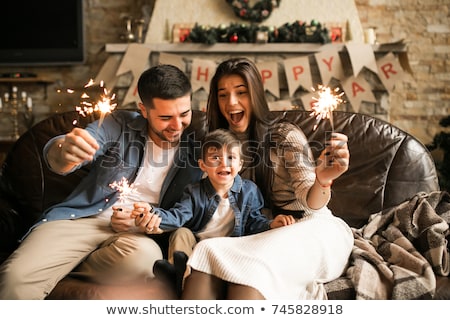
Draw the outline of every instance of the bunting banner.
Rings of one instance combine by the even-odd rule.
[[[95,83],[99,83],[103,81],[107,89],[110,90],[115,87],[119,77],[116,74],[117,71],[121,62],[121,57],[118,55],[112,55],[108,57],[108,58],[97,75],[95,79],[94,78]]]
[[[289,92],[289,96],[294,96],[295,92],[301,87],[306,91],[311,91],[313,84],[311,72],[310,67],[309,56],[304,57],[285,59],[284,62],[284,68],[287,80]]]
[[[115,76],[119,76],[129,72],[131,72],[133,78],[132,82],[124,99],[122,103],[124,105],[134,102],[139,104],[140,100],[137,91],[137,84],[140,74],[149,67],[150,48],[141,45],[136,43],[131,43],[128,47],[117,71]]]
[[[363,67],[373,72],[379,79],[388,92],[392,91],[396,83],[405,76],[405,70],[411,72],[406,55],[395,55],[391,52],[376,60],[372,45],[348,43],[345,46],[349,55],[351,65],[353,72],[353,76],[346,76],[340,56],[336,48],[330,47],[311,55],[283,59],[279,61],[256,62],[256,66],[260,72],[265,90],[280,100],[280,75],[285,75],[290,97],[294,97],[298,89],[303,89],[300,99],[305,109],[310,111],[315,93],[311,90],[318,85],[328,85],[332,79],[336,79],[345,94],[346,102],[350,104],[355,112],[359,111],[362,101],[377,103],[370,84],[365,80]],[[132,102],[139,103],[136,85],[140,74],[149,67],[150,47],[140,44],[130,44],[119,62],[119,55],[113,55],[105,62],[95,80],[103,80],[109,88],[117,83],[118,77],[131,71],[133,78],[122,104],[125,105]],[[178,54],[159,52],[159,63],[173,64],[188,74],[188,65],[191,64],[190,75],[193,91],[204,90],[209,94],[209,86],[218,64],[215,60],[205,59],[191,59]],[[288,108],[296,108],[285,100],[270,103],[271,108],[281,110]],[[322,83],[314,83],[311,67],[312,62],[316,63]],[[284,70],[279,70],[280,62]],[[204,102],[202,108],[207,107]]]
[[[186,72],[186,64],[184,60],[180,55],[172,54],[161,52],[159,55],[159,63],[162,64],[168,64],[173,65],[177,67],[184,72]]]
[[[262,78],[263,84],[265,89],[276,97],[280,98],[279,80],[278,69],[278,62],[263,62],[255,64],[260,72]]]
[[[364,66],[365,67],[372,71],[376,74],[378,73],[375,55],[373,51],[372,45],[368,44],[359,44],[350,42],[345,45],[349,55],[352,66],[354,76],[357,77],[360,73]]]
[[[395,88],[395,83],[404,78],[405,73],[402,68],[399,61],[393,53],[388,53],[377,61],[377,66],[379,70],[378,74],[380,79],[387,91],[391,91]]]
[[[364,78],[362,72],[356,77],[352,76],[344,80],[341,84],[349,103],[351,104],[355,112],[359,112],[360,106],[362,101],[371,102],[376,103],[377,101],[372,91],[369,83]]]
[[[344,80],[345,76],[344,70],[341,62],[338,50],[334,49],[326,50],[315,54],[314,56],[316,60],[319,70],[323,85],[328,85],[331,79],[334,78],[337,80]]]
[[[313,104],[316,102],[317,102],[317,96],[314,92],[310,92],[301,96],[301,99],[304,109],[308,111],[312,111]]]
[[[210,60],[198,59],[193,59],[192,63],[191,72],[191,81],[193,92],[203,89],[208,93],[209,93],[210,82],[215,72],[217,65],[214,61]]]

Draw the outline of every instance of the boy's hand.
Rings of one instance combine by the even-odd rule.
[[[154,212],[153,208],[150,204],[143,202],[134,203],[133,209],[131,215],[135,220],[135,224],[139,229],[147,234],[158,234],[164,232],[159,227],[162,220],[156,212]]]
[[[290,225],[294,223],[295,223],[295,218],[291,215],[278,214],[270,224],[270,228],[272,229],[284,226]]]

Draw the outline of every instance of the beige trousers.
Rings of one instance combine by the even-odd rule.
[[[173,264],[174,263],[173,258],[173,253],[176,251],[183,251],[188,256],[190,256],[192,252],[194,247],[197,243],[197,241],[193,233],[189,228],[181,227],[172,232],[169,238],[168,257],[168,261]]]
[[[0,299],[43,299],[51,292],[58,282],[68,274],[90,280],[99,283],[119,283],[142,278],[143,282],[147,277],[153,277],[153,265],[155,261],[162,258],[161,250],[155,241],[143,234],[125,233],[116,233],[111,229],[109,220],[92,217],[73,220],[61,220],[44,223],[35,228],[25,239],[18,248],[0,267]]]

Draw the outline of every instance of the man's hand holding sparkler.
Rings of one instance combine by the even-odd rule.
[[[71,132],[67,133],[63,139],[58,139],[53,143],[48,152],[48,160],[49,164],[54,171],[61,173],[65,173],[71,170],[75,166],[85,161],[91,161],[99,147],[97,141],[91,136],[87,130],[80,128],[74,128]]]

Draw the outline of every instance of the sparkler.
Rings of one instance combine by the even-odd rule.
[[[137,186],[132,183],[133,184],[129,184],[128,180],[124,177],[119,181],[115,181],[108,185],[112,188],[115,189],[119,192],[119,196],[118,201],[122,203],[124,203],[126,198],[127,197],[131,194],[138,194],[136,187]]]
[[[325,119],[329,119],[331,126],[331,131],[334,132],[333,112],[343,101],[342,96],[344,92],[339,93],[339,89],[338,87],[333,90],[326,86],[318,85],[318,98],[314,97],[312,99],[316,100],[313,104],[312,109],[311,116],[315,116],[318,121]],[[317,123],[314,127],[314,131],[317,127]]]
[[[100,117],[98,123],[98,127],[100,127],[103,121],[106,114],[111,112],[115,109],[118,104],[114,102],[115,100],[115,94],[113,94],[108,90],[106,88],[103,81],[100,82],[100,87],[102,90],[99,100],[93,103],[89,100],[91,97],[87,92],[83,92],[81,96],[82,100],[80,104],[82,106],[77,106],[76,109],[80,115],[85,116],[92,113],[96,112],[100,112]],[[94,80],[90,79],[88,83],[83,87],[86,88],[92,87],[95,83]]]

